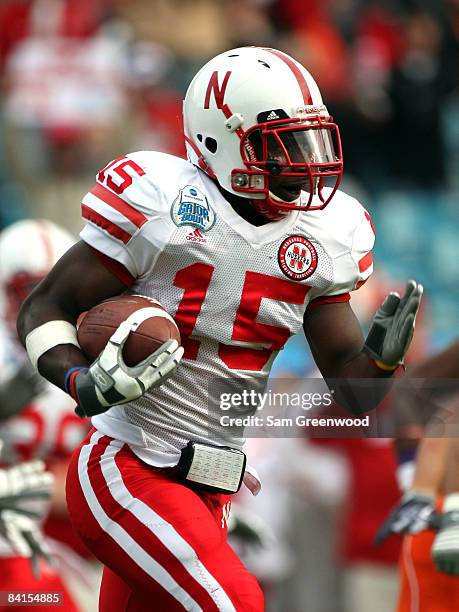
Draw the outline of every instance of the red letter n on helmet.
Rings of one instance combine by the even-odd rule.
[[[204,109],[210,109],[210,101],[211,93],[213,92],[217,108],[222,108],[224,103],[224,97],[229,78],[231,74],[231,71],[226,72],[225,76],[222,84],[220,88],[218,78],[218,71],[214,71],[209,81],[206,92],[204,104]]]

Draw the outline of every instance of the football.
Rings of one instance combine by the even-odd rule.
[[[120,295],[106,300],[95,306],[81,316],[78,326],[78,338],[82,351],[91,362],[95,360],[104,348],[112,335],[121,323],[138,310],[147,308],[151,309],[150,316],[138,326],[136,330],[131,332],[123,348],[123,358],[127,366],[134,366],[154,352],[161,344],[170,339],[176,339],[180,345],[181,340],[179,330],[174,320],[156,300],[145,296],[137,295]]]

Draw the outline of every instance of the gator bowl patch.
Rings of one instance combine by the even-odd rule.
[[[196,227],[205,232],[212,228],[216,219],[216,213],[210,205],[207,198],[200,190],[193,186],[188,185],[181,189],[178,196],[173,202],[170,213],[173,221],[176,226],[191,226]]]

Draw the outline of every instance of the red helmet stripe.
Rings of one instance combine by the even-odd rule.
[[[265,48],[264,50],[269,52],[273,54],[279,58],[289,67],[296,79],[300,88],[303,98],[305,105],[312,105],[313,103],[312,97],[307,83],[305,78],[302,72],[294,61],[288,55],[281,52],[275,49]]]
[[[45,223],[39,220],[37,222],[37,226],[40,238],[43,244],[46,260],[46,271],[50,270],[55,262],[54,261],[54,252],[52,242],[48,232],[48,228],[46,227]]]

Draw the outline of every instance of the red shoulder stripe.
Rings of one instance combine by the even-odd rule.
[[[372,230],[374,235],[376,236],[376,231],[372,220],[370,214],[366,211],[364,211],[364,213],[365,217],[370,224]]]
[[[82,204],[82,216],[93,223],[97,226],[105,230],[115,238],[121,241],[126,244],[131,240],[132,236],[127,232],[84,204]]]
[[[100,184],[97,183],[90,192],[91,193],[116,210],[123,215],[139,228],[147,222],[148,218],[124,200],[108,189]]]
[[[359,260],[358,264],[359,268],[359,271],[362,273],[366,271],[372,264],[373,263],[372,254],[373,253],[369,252]]]

